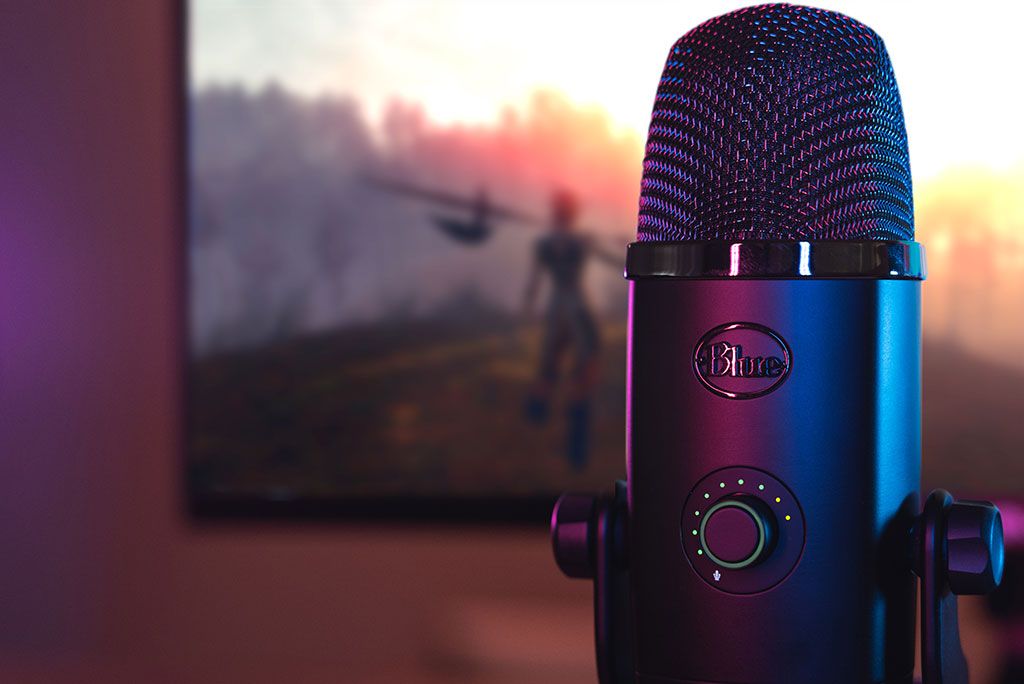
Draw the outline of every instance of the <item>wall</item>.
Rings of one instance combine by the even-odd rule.
[[[175,6],[168,0],[73,3],[0,1],[0,550],[0,681],[449,681],[495,681],[557,672],[566,681],[585,681],[591,671],[587,586],[558,577],[542,530],[503,531],[339,525],[302,526],[230,525],[195,527],[182,515],[177,450],[176,253],[181,217],[175,161]]]

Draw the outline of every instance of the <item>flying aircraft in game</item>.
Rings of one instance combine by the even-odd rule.
[[[431,220],[440,231],[449,237],[464,244],[474,246],[484,244],[500,226],[511,224],[538,232],[546,232],[550,227],[550,219],[511,207],[493,202],[485,188],[481,186],[475,194],[458,194],[422,186],[401,180],[376,176],[364,176],[364,180],[369,186],[385,192],[399,195],[447,209],[446,213],[430,215]],[[617,268],[622,266],[622,246],[632,238],[626,234],[620,239],[611,238],[606,234],[580,227],[574,230],[605,261],[612,261]],[[565,195],[564,191],[554,194]]]
[[[411,198],[445,208],[451,213],[430,216],[433,222],[439,230],[453,239],[468,245],[481,245],[490,238],[499,223],[514,223],[536,226],[542,225],[538,218],[521,211],[492,203],[485,188],[480,188],[474,196],[456,194],[422,187],[406,182],[376,177],[366,177],[366,182],[377,189]]]

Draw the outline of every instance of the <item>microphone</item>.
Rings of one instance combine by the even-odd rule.
[[[644,159],[637,238],[627,252],[626,275],[630,282],[627,426],[627,484],[609,497],[563,496],[551,521],[556,560],[567,575],[594,578],[600,682],[652,684],[908,684],[913,680],[917,576],[922,579],[922,642],[927,684],[967,682],[966,667],[956,629],[956,593],[983,593],[995,587],[1003,571],[999,512],[988,503],[955,502],[946,492],[934,492],[920,515],[921,389],[920,285],[925,276],[924,251],[914,240],[912,185],[902,104],[887,50],[875,31],[847,16],[815,8],[778,4],[747,8],[712,19],[686,34],[671,48],[657,92]]]

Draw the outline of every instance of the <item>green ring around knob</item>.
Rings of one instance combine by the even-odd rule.
[[[699,538],[701,547],[710,560],[722,567],[728,569],[741,569],[749,566],[756,562],[765,547],[767,532],[759,514],[750,505],[738,500],[729,499],[715,503],[703,516],[699,530]],[[739,508],[749,514],[754,521],[758,528],[758,544],[753,553],[744,560],[737,562],[728,562],[718,558],[710,550],[705,538],[705,528],[709,519],[714,512],[726,507],[734,507]]]

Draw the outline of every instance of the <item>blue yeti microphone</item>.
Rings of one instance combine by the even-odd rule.
[[[925,275],[923,250],[914,240],[912,188],[905,127],[898,89],[884,43],[869,27],[838,13],[791,5],[762,5],[719,16],[688,32],[672,47],[658,88],[644,160],[637,242],[629,246],[628,486],[609,499],[564,496],[553,515],[556,558],[568,575],[595,578],[600,681],[648,684],[909,684],[913,678],[916,576],[922,578],[925,655],[936,663],[930,682],[967,681],[951,592],[987,591],[998,582],[1002,564],[999,513],[988,504],[957,503],[939,491],[919,516],[921,363],[920,286]]]

